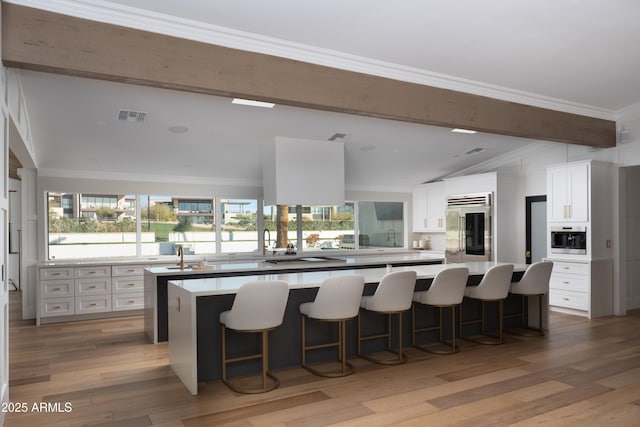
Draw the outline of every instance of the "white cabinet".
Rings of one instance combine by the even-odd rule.
[[[582,163],[580,164],[569,164],[565,166],[555,166],[547,169],[548,217],[548,222],[584,222],[589,221],[589,198],[590,194],[589,183],[589,163]]]
[[[612,315],[613,311],[612,260],[586,261],[578,262],[562,260],[552,260],[554,264],[549,284],[549,304],[552,310],[575,314],[591,318]]]
[[[112,274],[111,284],[112,286],[112,294],[111,309],[114,311],[121,311],[144,308],[144,268],[147,266],[141,265],[114,265],[111,270]]]
[[[80,265],[60,267],[44,266],[40,267],[39,272],[37,320],[38,325],[43,318],[49,321],[73,320],[74,316],[96,315],[91,317],[87,316],[77,318],[86,318],[105,317],[120,312],[124,312],[118,315],[126,315],[128,310],[144,309],[144,270],[148,265],[136,264],[127,265],[119,264],[115,265],[78,266]]]
[[[414,187],[412,195],[412,200],[413,232],[426,232],[427,228],[427,184],[422,184]]]
[[[413,193],[413,232],[445,232],[445,220],[446,203],[444,181],[430,183],[424,184],[415,187]]]

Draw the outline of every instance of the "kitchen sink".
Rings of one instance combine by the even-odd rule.
[[[267,263],[273,264],[296,263],[307,263],[330,262],[346,262],[343,260],[338,258],[324,257],[301,257],[299,258],[288,258],[268,259],[264,261]]]

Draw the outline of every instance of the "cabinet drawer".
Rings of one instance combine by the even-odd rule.
[[[111,266],[97,266],[95,267],[75,267],[75,277],[78,278],[103,277],[111,277]]]
[[[112,297],[112,310],[117,311],[137,309],[144,309],[144,294],[141,292],[134,292],[132,293],[126,293],[114,294]]]
[[[84,314],[91,313],[106,312],[111,311],[111,295],[97,295],[93,296],[77,297],[75,299],[75,314]]]
[[[103,295],[111,293],[111,278],[97,278],[93,279],[75,279],[75,296],[92,295]]]
[[[48,317],[61,316],[74,315],[74,297],[68,297],[66,298],[44,299],[40,300],[40,317]]]
[[[144,274],[145,265],[112,265],[111,276],[143,276]]]
[[[54,268],[40,268],[40,280],[51,280],[73,278],[74,276],[73,267],[65,268],[58,267]]]
[[[588,310],[588,294],[580,292],[563,291],[551,290],[549,296],[549,305],[555,306],[575,309],[582,310]]]
[[[43,299],[51,298],[70,297],[74,297],[74,282],[71,278],[66,280],[56,280],[40,281],[40,298]]]
[[[588,276],[589,274],[589,264],[584,263],[580,263],[564,262],[554,261],[552,272],[554,273],[571,274],[576,274]]]
[[[112,293],[135,292],[140,291],[144,291],[144,278],[141,276],[133,276],[131,277],[116,277],[112,279]]]
[[[550,277],[549,288],[554,289],[572,291],[589,292],[590,289],[588,277],[584,276],[576,275],[552,274],[551,279]]]

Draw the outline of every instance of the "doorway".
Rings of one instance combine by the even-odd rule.
[[[526,263],[529,264],[540,261],[547,256],[547,223],[546,194],[539,196],[527,196],[525,200],[526,204],[526,254],[525,252]]]

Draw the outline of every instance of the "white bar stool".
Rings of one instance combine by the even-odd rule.
[[[275,389],[280,383],[279,379],[269,372],[268,332],[282,324],[289,293],[288,283],[278,280],[265,280],[244,283],[237,291],[231,310],[220,313],[219,320],[221,325],[222,345],[222,381],[234,391],[247,394],[262,393]],[[262,358],[262,388],[243,388],[235,386],[227,380],[227,364],[236,362]],[[261,353],[233,358],[227,358],[226,351],[226,338],[225,333],[227,328],[240,332],[249,333],[262,333],[262,346]],[[271,384],[267,385],[267,376],[273,380]]]
[[[402,337],[402,313],[410,309],[413,293],[415,289],[416,277],[416,271],[401,271],[388,273],[382,278],[377,287],[374,295],[361,297],[360,310],[358,314],[358,355],[365,359],[378,364],[399,364],[407,361],[407,357],[403,354]],[[387,328],[385,333],[365,336],[361,332],[361,313],[363,309],[385,315],[387,322]],[[391,359],[380,359],[362,353],[361,345],[363,340],[387,338],[387,350],[398,357]],[[398,348],[397,352],[392,351],[391,317],[394,313],[398,316]]]
[[[542,324],[542,314],[543,296],[549,292],[549,283],[551,274],[553,267],[553,262],[549,261],[541,261],[530,265],[525,272],[520,281],[511,283],[510,288],[510,293],[513,294],[521,295],[521,311],[518,313],[505,315],[505,318],[517,317],[521,317],[521,330],[510,329],[506,332],[524,336],[533,336],[537,335],[544,336],[545,334]],[[530,296],[538,296],[538,327],[535,328],[525,325],[525,315],[528,302]]]
[[[346,321],[357,316],[364,287],[364,277],[360,275],[344,275],[330,278],[321,283],[314,301],[301,304],[299,308],[301,316],[302,350],[302,367],[317,375],[327,377],[339,377],[349,375],[354,372],[353,366],[347,362],[346,349]],[[338,340],[334,342],[307,346],[306,341],[306,319],[312,319],[325,322],[334,322],[338,324]],[[310,350],[327,348],[330,347],[338,347],[338,358],[341,365],[340,371],[321,371],[310,366],[306,362],[306,352]]]
[[[513,264],[496,265],[487,270],[478,286],[470,286],[465,289],[465,296],[474,299],[481,301],[481,315],[480,319],[463,321],[463,315],[462,304],[460,307],[460,335],[461,337],[480,344],[493,345],[504,344],[503,333],[503,302],[508,296],[513,270]],[[499,306],[498,323],[498,336],[492,336],[485,334],[485,303],[488,301],[497,301]],[[465,324],[481,323],[481,338],[464,337],[462,334],[462,329]]]
[[[464,267],[452,267],[440,271],[436,275],[427,291],[421,291],[413,293],[412,318],[412,346],[418,349],[438,354],[451,354],[456,353],[460,350],[456,344],[456,333],[455,308],[461,304],[463,300],[468,278],[468,268]],[[416,328],[416,309],[418,304],[433,306],[438,307],[439,317],[439,323],[435,326]],[[437,330],[439,333],[439,342],[451,347],[449,349],[440,349],[416,345],[416,333]],[[443,307],[449,307],[451,311],[451,342],[446,342],[443,338],[443,320],[442,311]]]

